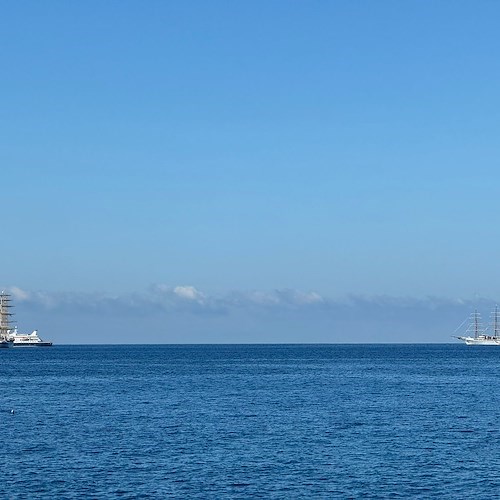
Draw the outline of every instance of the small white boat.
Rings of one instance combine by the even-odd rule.
[[[15,328],[13,332],[9,334],[8,338],[8,342],[11,344],[10,347],[45,347],[52,346],[52,342],[47,341],[43,341],[38,335],[36,330],[29,334],[21,334],[17,332],[17,328]]]
[[[492,314],[491,330],[488,328],[484,329],[482,326],[480,314],[476,311],[470,315],[468,327],[464,335],[454,337],[462,341],[467,345],[474,345],[493,346],[500,345],[500,327],[498,305]]]

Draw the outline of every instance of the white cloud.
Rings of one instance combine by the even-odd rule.
[[[30,292],[20,289],[22,288],[16,287],[15,286],[8,289],[9,292],[15,300],[24,301],[29,299],[30,297]]]
[[[195,287],[191,286],[177,286],[172,290],[177,296],[183,299],[195,301],[202,303],[205,297],[203,293],[199,292]]]

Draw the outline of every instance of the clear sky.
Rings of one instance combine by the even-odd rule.
[[[350,341],[355,330],[358,341],[448,341],[450,331],[474,303],[483,301],[486,309],[500,299],[500,239],[497,224],[500,166],[500,3],[493,1],[230,1],[63,1],[3,2],[0,23],[1,68],[0,151],[3,210],[0,285],[15,291],[20,327],[38,326],[59,342],[135,341],[154,342]],[[449,312],[435,315],[442,305]]]

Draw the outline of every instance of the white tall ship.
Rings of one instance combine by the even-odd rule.
[[[13,314],[10,312],[12,308],[10,294],[3,291],[0,294],[0,348],[17,347],[45,347],[52,346],[52,342],[44,341],[39,337],[36,330],[29,334],[18,333],[17,326],[12,327],[10,319]]]
[[[494,311],[491,315],[491,322],[489,327],[483,328],[480,314],[476,310],[469,316],[469,323],[465,335],[455,337],[462,341],[467,345],[486,345],[490,346],[495,345],[500,345],[500,319],[498,306],[496,306]]]

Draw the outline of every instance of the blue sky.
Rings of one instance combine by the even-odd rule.
[[[178,1],[38,2],[28,1],[4,4],[0,27],[2,54],[0,152],[4,206],[1,285],[17,292],[19,326],[35,322],[59,342],[100,341],[104,330],[109,341],[134,340],[145,323],[156,342],[341,341],[353,329],[361,341],[449,340],[449,333],[475,303],[492,304],[500,298],[499,238],[496,223],[499,175],[500,70],[497,2],[338,1],[284,2]],[[271,309],[254,306],[256,295],[273,304]],[[140,311],[148,302],[157,308],[146,319]],[[366,318],[367,301],[380,312]],[[126,321],[122,310],[135,297]],[[445,302],[447,314],[434,315]]]

